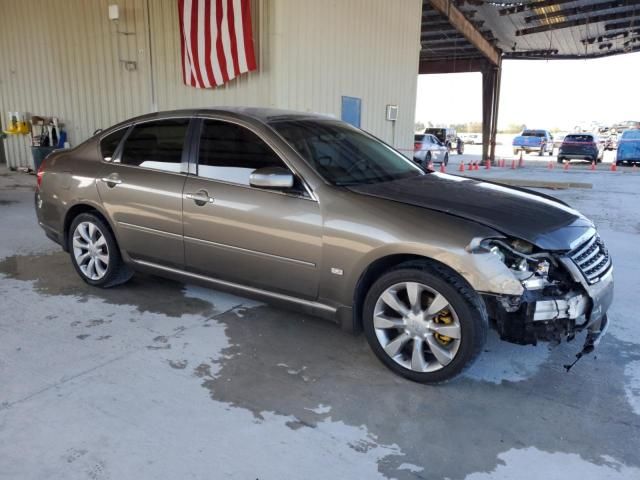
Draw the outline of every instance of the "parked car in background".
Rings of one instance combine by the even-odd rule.
[[[618,142],[618,133],[616,132],[610,132],[604,139],[604,149],[610,151],[617,150]]]
[[[562,164],[565,160],[578,159],[601,163],[604,151],[604,143],[600,141],[596,134],[586,133],[575,133],[566,135],[558,151],[557,162]]]
[[[640,129],[631,129],[623,131],[617,146],[616,160],[616,164],[620,165],[624,163],[640,163]]]
[[[425,167],[431,162],[436,163],[441,163],[448,166],[449,154],[449,150],[436,136],[429,134],[415,134],[414,139],[414,160],[418,163]]]
[[[560,132],[553,135],[553,145],[555,149],[558,149],[562,143],[564,139],[567,134],[563,132]]]
[[[522,151],[527,154],[536,150],[540,156],[547,152],[550,156],[553,154],[554,142],[553,136],[551,134],[548,130],[540,130],[526,129],[518,136],[514,137],[512,143],[514,156],[518,154]]]
[[[476,133],[462,133],[461,132],[460,137],[465,144],[482,145],[483,141],[482,138],[482,134]]]
[[[456,130],[451,128],[426,128],[424,133],[434,135],[440,142],[446,146],[449,152],[456,152],[459,154],[464,154],[464,143],[462,139],[456,134]]]
[[[38,171],[35,206],[39,223],[49,237],[63,246],[80,278],[93,287],[111,287],[128,281],[136,270],[203,284],[303,310],[331,320],[354,332],[363,329],[374,354],[392,371],[416,382],[439,383],[458,375],[482,353],[489,327],[497,330],[503,340],[524,344],[571,339],[579,332],[587,333],[583,352],[591,351],[607,327],[607,312],[613,300],[613,270],[611,258],[591,221],[561,201],[543,194],[425,170],[366,132],[326,116],[267,109],[226,108],[155,113],[125,121],[95,136],[75,148],[51,153]],[[328,363],[319,368],[336,368]]]

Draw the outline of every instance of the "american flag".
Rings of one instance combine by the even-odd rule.
[[[198,88],[211,88],[224,84],[239,75],[256,69],[251,23],[250,0],[178,0],[181,44],[183,80],[185,84]]]

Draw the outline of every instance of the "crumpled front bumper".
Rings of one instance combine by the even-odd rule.
[[[609,326],[606,314],[613,301],[614,284],[612,267],[595,283],[589,284],[569,258],[560,259],[575,281],[573,288],[562,296],[552,296],[544,295],[542,290],[525,290],[521,297],[487,295],[483,296],[489,315],[503,340],[519,344],[535,344],[539,341],[556,342],[573,339],[577,333],[587,330],[587,339],[585,349],[589,343],[592,350]]]

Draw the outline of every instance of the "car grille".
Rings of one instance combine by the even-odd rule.
[[[592,284],[598,282],[601,278],[610,268],[612,264],[610,256],[603,242],[596,233],[594,236],[578,247],[569,253],[569,256],[579,269],[589,283]]]

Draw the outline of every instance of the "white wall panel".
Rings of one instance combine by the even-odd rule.
[[[417,83],[421,10],[421,0],[252,0],[254,31],[259,70],[242,76],[220,88],[201,90],[182,85],[177,0],[67,0],[63,2],[47,0],[0,0],[0,114],[5,125],[8,111],[25,111],[31,114],[56,115],[65,123],[72,145],[82,142],[97,128],[105,127],[129,117],[155,110],[232,105],[267,106],[340,115],[342,94],[362,98],[362,128],[401,148],[411,148]],[[5,141],[6,156],[12,166],[32,166],[27,137],[13,137]],[[107,19],[108,3],[119,3],[121,11],[120,30],[136,33],[132,35],[116,34],[116,25]],[[385,120],[386,104],[399,104],[399,117],[394,138],[392,123]],[[137,60],[138,69],[130,73],[118,61],[118,48],[123,58]]]

